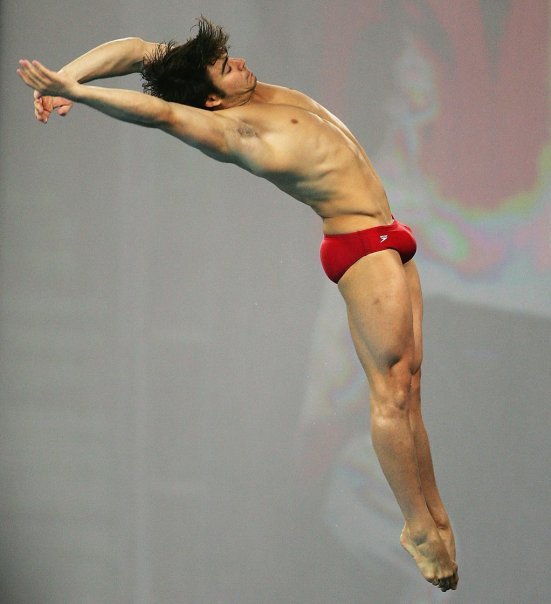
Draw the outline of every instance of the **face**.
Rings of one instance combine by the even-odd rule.
[[[237,105],[246,103],[251,97],[256,87],[257,79],[254,75],[247,67],[244,59],[229,57],[227,55],[217,60],[215,64],[207,68],[212,81],[215,86],[224,92],[226,96],[222,98],[217,95],[210,95],[206,103],[207,107],[216,108],[226,108]]]

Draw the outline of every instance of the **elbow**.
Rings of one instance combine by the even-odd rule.
[[[156,43],[147,42],[139,37],[128,37],[119,41],[125,43],[126,56],[127,60],[130,60],[131,68],[132,72],[139,72],[142,70],[144,59],[157,47]]]
[[[149,57],[152,57],[157,51],[160,45],[158,42],[149,42],[144,40],[140,38],[133,38],[136,50],[136,57],[139,62],[140,66],[140,71],[144,61]]]
[[[175,126],[175,118],[173,109],[170,103],[162,101],[163,104],[157,114],[154,126],[164,131],[170,132]]]
[[[151,46],[155,46],[152,44],[147,42],[141,38],[137,37],[132,38],[136,49],[136,54],[143,58],[149,51]]]

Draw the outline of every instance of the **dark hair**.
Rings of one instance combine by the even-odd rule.
[[[144,58],[141,74],[144,81],[142,85],[144,92],[148,93],[166,100],[201,108],[205,108],[205,103],[209,94],[214,93],[222,97],[224,93],[213,84],[206,68],[213,64],[227,53],[227,44],[229,37],[222,27],[214,25],[201,15],[196,26],[198,30],[197,35],[181,45],[172,40],[165,45],[159,44],[154,52]]]

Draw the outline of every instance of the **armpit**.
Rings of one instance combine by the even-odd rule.
[[[249,138],[250,137],[256,137],[257,133],[253,127],[248,124],[244,123],[240,123],[238,126],[237,131],[240,136]]]

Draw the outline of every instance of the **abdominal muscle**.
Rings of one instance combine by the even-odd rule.
[[[335,170],[329,179],[334,182],[320,183],[328,185],[327,190],[332,192],[326,200],[313,204],[312,207],[323,220],[323,234],[339,234],[359,231],[381,225],[391,224],[393,219],[385,190],[376,172],[362,148],[358,145],[353,154],[353,158],[339,165],[336,161]],[[342,151],[336,156],[343,156]]]
[[[343,234],[365,230],[377,226],[392,224],[392,217],[390,220],[384,219],[377,219],[364,215],[356,214],[354,215],[343,215],[335,217],[323,219],[323,233],[326,235],[332,235]]]
[[[303,175],[307,175],[304,180],[299,176],[289,192],[299,200],[309,205],[323,219],[323,233],[329,235],[359,231],[376,226],[391,224],[393,219],[385,190],[375,170],[367,156],[358,143],[347,138],[342,131],[331,128],[322,128],[317,140],[317,149],[308,155],[311,161],[321,157],[319,163],[315,161],[305,167]]]
[[[313,206],[314,211],[323,219],[323,234],[330,235],[348,233],[363,230],[377,226],[391,224],[393,220],[390,208],[385,195],[384,199],[376,200],[370,199],[371,195],[367,194],[364,203],[358,204],[358,208],[353,208],[354,204],[344,202],[340,204],[337,200],[324,202],[317,207]]]
[[[336,153],[341,157],[341,161],[328,162],[329,168],[318,170],[308,168],[301,172],[284,171],[284,177],[277,173],[262,174],[280,189],[306,205],[310,206],[323,221],[323,233],[327,235],[341,234],[364,230],[372,227],[391,224],[393,219],[384,188],[368,159],[361,158],[358,162],[350,158],[346,161],[342,161],[344,153]]]
[[[322,201],[306,202],[323,220],[323,233],[327,235],[341,234],[364,230],[372,227],[391,224],[393,219],[389,204],[384,190],[378,179],[373,184],[374,191],[369,187],[359,185],[355,183],[346,186],[342,196],[331,195],[330,198]],[[345,183],[348,179],[342,178]]]

